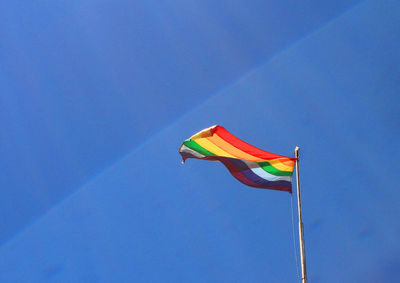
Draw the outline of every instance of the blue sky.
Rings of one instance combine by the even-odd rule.
[[[247,188],[233,178],[221,164],[190,160],[182,167],[177,149],[182,141],[199,130],[215,124],[222,125],[234,134],[263,149],[283,155],[292,155],[295,145],[301,146],[302,192],[308,271],[311,282],[394,282],[400,265],[398,185],[400,76],[400,3],[396,1],[288,1],[172,1],[57,1],[25,2],[5,1],[0,4],[0,170],[0,280],[4,282],[296,282],[297,274],[293,246],[290,197],[287,193]]]

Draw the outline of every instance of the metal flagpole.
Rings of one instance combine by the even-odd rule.
[[[299,175],[299,151],[300,149],[297,145],[295,149],[296,165],[296,173],[297,191],[298,207],[299,229],[299,235],[300,253],[301,261],[302,279],[302,283],[307,283],[306,263],[305,250],[304,238],[303,225],[302,219],[301,202],[300,184]]]

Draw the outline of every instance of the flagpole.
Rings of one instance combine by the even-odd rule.
[[[299,235],[300,253],[301,261],[302,279],[302,283],[307,283],[306,262],[305,252],[304,235],[302,218],[301,203],[300,183],[299,176],[299,151],[300,149],[297,145],[295,149],[296,165],[296,171],[297,193],[298,207],[299,229]]]

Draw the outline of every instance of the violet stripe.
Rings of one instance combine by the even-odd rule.
[[[212,156],[212,160],[218,160],[225,165],[232,175],[238,180],[246,185],[258,188],[285,191],[292,193],[292,189],[291,184],[289,186],[285,185],[286,186],[269,185],[265,185],[253,182],[253,181],[249,179],[244,175],[242,171],[238,170],[237,166],[231,162],[233,160],[230,158],[224,158]],[[272,183],[276,184],[276,182],[269,182]],[[209,156],[205,158],[209,159]]]
[[[291,182],[283,180],[275,181],[270,181],[262,178],[253,172],[244,162],[239,159],[237,159],[229,158],[229,161],[236,167],[238,171],[242,172],[246,177],[247,178],[253,182],[263,186],[273,187],[276,186],[286,186],[291,187]]]

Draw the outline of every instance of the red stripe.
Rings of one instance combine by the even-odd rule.
[[[239,149],[253,156],[264,159],[269,160],[279,158],[287,158],[292,160],[295,161],[295,158],[288,157],[279,155],[264,151],[249,144],[238,138],[230,133],[224,128],[221,126],[216,126],[213,132],[223,139],[227,142]]]

